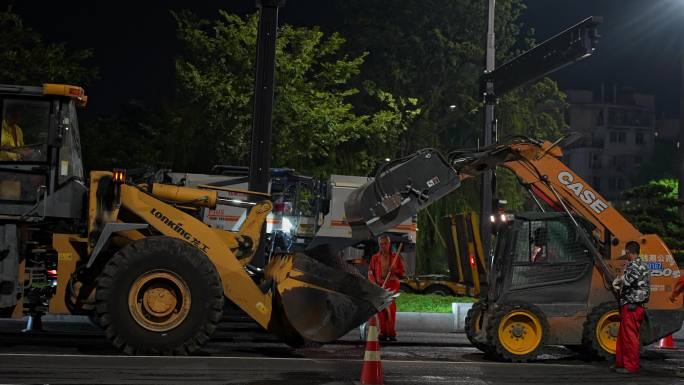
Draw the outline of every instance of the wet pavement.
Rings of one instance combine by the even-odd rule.
[[[352,384],[359,380],[364,346],[357,332],[350,333],[338,342],[315,349],[292,349],[261,330],[255,324],[237,319],[227,319],[220,327],[215,337],[196,357],[128,357],[118,355],[96,327],[86,322],[45,322],[45,332],[28,335],[21,333],[22,324],[15,321],[0,321],[0,383],[27,383],[60,384],[72,383],[107,384]],[[501,363],[491,360],[469,345],[463,333],[433,333],[403,332],[399,342],[386,344],[380,349],[386,384],[633,384],[684,384],[684,380],[674,376],[677,367],[684,364],[684,349],[663,350],[648,348],[642,353],[642,373],[637,376],[627,376],[609,372],[609,362],[590,362],[562,347],[549,347],[536,362],[524,364]],[[675,340],[677,346],[684,347],[684,340]]]

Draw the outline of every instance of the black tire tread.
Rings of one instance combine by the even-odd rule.
[[[467,338],[474,347],[485,353],[491,353],[494,349],[494,347],[486,343],[481,342],[476,340],[476,327],[475,323],[478,317],[478,313],[482,313],[483,317],[487,307],[487,304],[485,300],[481,300],[473,304],[474,305],[468,311],[465,318],[465,323],[464,327],[465,333]],[[485,332],[482,329],[481,332]]]
[[[195,353],[208,341],[215,331],[223,313],[223,291],[219,276],[215,268],[209,259],[190,245],[178,239],[161,236],[155,236],[142,239],[131,243],[120,250],[107,262],[97,280],[96,307],[98,322],[103,329],[106,336],[119,351],[128,355],[189,355]],[[149,248],[156,249],[169,249],[180,254],[194,265],[200,275],[206,278],[210,286],[210,298],[205,299],[208,304],[209,315],[202,326],[193,336],[179,345],[158,349],[148,348],[127,340],[117,332],[116,328],[113,324],[107,299],[111,291],[115,276],[125,271],[138,259],[143,257],[142,252]]]
[[[600,345],[596,338],[595,330],[601,317],[607,312],[618,309],[617,304],[613,301],[605,302],[593,308],[589,313],[583,325],[582,344],[583,352],[590,358],[596,360],[610,360],[615,356],[604,350]]]

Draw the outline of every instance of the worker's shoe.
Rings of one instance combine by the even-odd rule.
[[[628,370],[629,369],[623,368],[616,368],[615,371],[616,373],[623,374],[638,374],[638,371],[633,372]]]
[[[386,336],[381,335],[380,337],[379,335],[379,341],[383,341],[382,342],[388,341],[388,337]]]
[[[396,342],[397,340],[396,336],[390,336],[386,338],[390,341]]]

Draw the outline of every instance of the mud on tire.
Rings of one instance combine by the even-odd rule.
[[[116,253],[107,263],[97,280],[96,305],[97,318],[107,337],[118,350],[129,355],[187,355],[197,351],[209,340],[222,316],[223,304],[223,292],[219,276],[214,266],[202,252],[181,240],[162,236],[150,237],[133,242]],[[175,292],[164,288],[173,288],[173,282],[177,282],[182,289]],[[151,321],[139,318],[146,311],[152,315]],[[163,281],[166,276],[170,282]],[[142,292],[143,296],[135,295]]]

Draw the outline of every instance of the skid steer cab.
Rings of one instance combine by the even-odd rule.
[[[391,293],[336,265],[334,256],[308,256],[300,253],[274,255],[263,269],[253,267],[250,263],[257,249],[262,228],[273,206],[268,195],[246,191],[249,200],[223,199],[211,187],[193,188],[155,183],[134,184],[123,170],[92,171],[85,180],[82,166],[76,109],[85,105],[87,99],[81,87],[48,84],[41,87],[0,86],[3,117],[0,167],[0,317],[40,316],[44,314],[80,314],[90,316],[119,350],[127,354],[192,354],[209,340],[221,318],[225,297],[236,304],[258,323],[293,346],[332,342],[390,304]],[[249,212],[239,229],[232,231],[212,228],[201,221],[201,208],[215,208],[217,204],[245,206]]]

